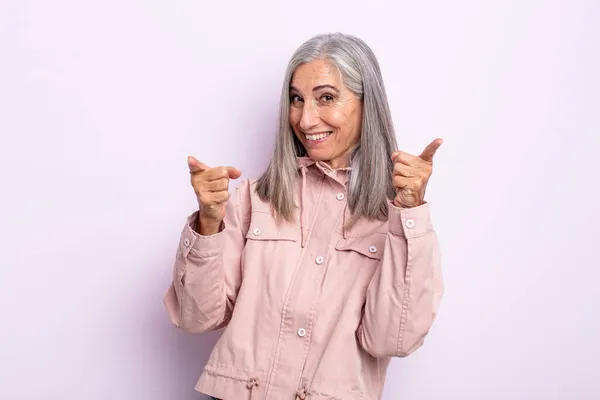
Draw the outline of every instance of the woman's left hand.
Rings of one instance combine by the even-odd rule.
[[[443,139],[436,139],[429,144],[419,156],[415,156],[402,151],[395,151],[392,155],[392,159],[394,163],[393,180],[393,184],[398,190],[393,202],[395,206],[403,208],[410,208],[419,206],[424,204],[424,198],[427,184],[432,172],[433,158],[436,152],[443,142]]]

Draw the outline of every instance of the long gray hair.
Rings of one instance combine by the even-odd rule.
[[[281,94],[279,124],[273,157],[265,172],[257,182],[257,193],[262,200],[270,203],[277,217],[292,222],[294,207],[294,192],[299,171],[296,157],[308,155],[306,150],[294,134],[289,121],[290,101],[290,85],[294,73],[300,65],[317,60],[327,60],[336,65],[341,74],[343,85],[361,99],[363,106],[363,113],[360,138],[358,143],[349,156],[350,176],[348,187],[348,203],[352,216],[348,225],[352,225],[361,218],[386,220],[388,212],[387,201],[395,197],[395,189],[392,181],[393,165],[391,154],[397,148],[395,135],[387,98],[379,65],[374,54],[365,42],[353,36],[338,33],[315,36],[301,45],[292,56],[286,70]]]

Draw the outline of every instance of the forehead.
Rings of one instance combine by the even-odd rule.
[[[302,89],[309,86],[311,90],[312,87],[324,84],[330,84],[340,88],[341,84],[341,76],[337,67],[332,62],[325,60],[316,60],[309,63],[301,64],[296,70],[293,75],[291,84],[297,88]]]

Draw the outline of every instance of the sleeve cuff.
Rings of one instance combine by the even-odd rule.
[[[408,238],[415,238],[424,235],[433,230],[433,226],[431,222],[429,204],[427,203],[417,207],[411,208],[404,208],[396,207],[391,200],[388,205],[388,216],[389,230],[392,234]]]
[[[223,235],[224,228],[218,233],[207,236],[203,236],[196,232],[195,229],[198,223],[198,210],[188,217],[181,236],[180,247],[184,257],[187,257],[192,248],[202,257],[211,256],[220,252],[222,248],[224,233]]]

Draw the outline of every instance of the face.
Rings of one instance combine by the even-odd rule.
[[[316,161],[324,161],[329,163],[332,168],[342,168],[348,166],[348,156],[359,140],[362,118],[362,101],[343,85],[341,75],[335,65],[325,60],[317,60],[298,67],[293,75],[290,87],[290,96],[291,104],[289,118],[294,133],[306,149],[310,158]]]

